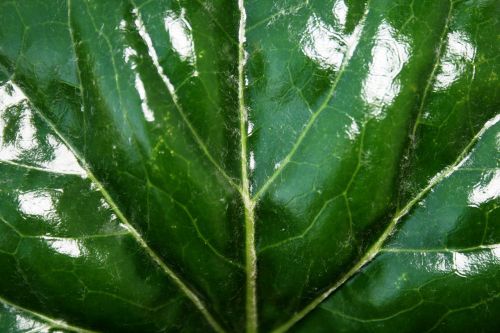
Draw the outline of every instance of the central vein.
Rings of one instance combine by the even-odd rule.
[[[241,170],[242,188],[241,193],[244,206],[244,214],[246,235],[245,238],[245,249],[246,291],[246,329],[247,333],[252,333],[257,332],[257,312],[256,289],[257,263],[255,245],[255,227],[254,212],[255,202],[251,199],[250,190],[250,185],[248,175],[247,146],[247,122],[248,116],[244,101],[244,88],[245,84],[244,69],[246,58],[244,47],[246,39],[245,35],[246,13],[244,6],[244,0],[238,0],[238,7],[240,12],[240,16],[238,36],[238,99],[240,123],[241,165]]]

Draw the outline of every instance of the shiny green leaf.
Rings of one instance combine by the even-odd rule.
[[[500,3],[496,0],[103,0],[0,0],[0,332],[320,332],[499,332],[500,307]]]

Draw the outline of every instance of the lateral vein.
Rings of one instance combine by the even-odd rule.
[[[124,227],[127,229],[137,242],[161,269],[166,273],[185,295],[189,298],[205,317],[207,320],[217,332],[225,332],[222,328],[215,320],[209,312],[201,300],[181,279],[177,274],[170,269],[160,257],[146,242],[142,236],[126,217],[114,201],[109,193],[103,185],[93,173],[85,160],[65,138],[58,130],[52,122],[36,108],[34,108],[38,114],[64,143],[81,163],[90,180],[94,183],[117,216],[122,222]]]
[[[357,40],[350,44],[345,52],[340,68],[323,102],[314,113],[313,112],[308,121],[300,133],[298,138],[289,152],[280,163],[279,166],[261,187],[253,197],[255,201],[267,190],[290,162],[305,138],[315,123],[317,119],[328,106],[333,98],[337,87],[342,78],[350,59],[352,58],[352,55],[357,46],[361,36],[359,35]],[[368,13],[368,9],[371,1],[369,0],[366,6],[366,9],[362,17],[358,26],[362,29]],[[358,30],[359,34],[360,30]]]
[[[52,318],[48,316],[13,303],[9,301],[2,297],[0,297],[0,302],[10,307],[29,314],[42,320],[54,328],[70,330],[79,333],[100,333],[97,331],[91,330],[72,325],[62,320]]]
[[[177,286],[202,314],[216,332],[224,332],[223,328],[215,319],[195,292],[189,288],[175,272],[169,268],[160,256],[150,247],[137,230],[128,220],[103,185],[92,172],[90,167],[85,160],[80,154],[59,131],[53,122],[35,107],[33,108],[37,113],[66,145],[79,161],[90,179],[97,187],[105,199],[129,232],[136,241],[152,259]],[[69,31],[73,40],[73,32],[71,25],[71,0],[68,0],[68,9]],[[84,89],[83,88],[80,82],[80,89]],[[76,50],[74,55],[78,56]],[[82,93],[82,102],[84,97]],[[113,63],[114,58],[112,57]]]
[[[183,121],[191,133],[196,143],[207,158],[214,166],[221,175],[225,178],[228,183],[239,191],[240,191],[240,187],[233,180],[224,170],[214,158],[190,121],[181,106],[174,86],[165,73],[162,66],[160,65],[158,56],[155,49],[151,38],[145,27],[145,26],[136,4],[132,1],[136,7],[133,12],[136,16],[135,24],[140,37],[147,47],[149,56],[157,72],[171,96],[173,102]]]
[[[398,222],[411,211],[414,206],[432,189],[458,169],[468,158],[468,153],[473,147],[485,132],[488,129],[500,121],[500,115],[497,115],[486,123],[458,156],[454,163],[443,169],[436,177],[432,178],[428,185],[424,188],[398,212],[397,212],[381,235],[358,262],[356,262],[352,268],[343,275],[329,288],[321,294],[300,311],[296,313],[286,322],[274,330],[273,333],[282,333],[286,331],[312,311],[329,296],[340,287],[380,253],[385,242],[393,232]]]
[[[450,5],[443,30],[440,37],[438,48],[436,52],[436,60],[434,64],[424,90],[423,95],[419,107],[417,115],[411,134],[411,139],[413,143],[415,139],[416,132],[421,121],[422,114],[423,110],[429,91],[436,76],[437,71],[441,62],[440,58],[441,58],[445,41],[452,15],[453,9],[453,1],[450,1]]]
[[[52,170],[48,168],[33,166],[9,160],[4,160],[0,159],[0,164],[2,164],[9,165],[14,167],[28,170],[32,170],[47,173],[62,176],[81,176],[81,174],[79,173],[68,171],[64,171]]]

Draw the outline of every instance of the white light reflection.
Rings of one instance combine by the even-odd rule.
[[[450,254],[441,253],[437,253],[436,256],[429,261],[429,263],[431,263],[433,271],[444,272],[448,272],[452,269],[452,265],[450,265],[450,261],[448,255]]]
[[[54,198],[51,192],[45,191],[31,191],[29,192],[25,192],[18,195],[19,208],[24,214],[36,216],[46,219],[53,219],[57,217],[56,212]]]
[[[24,108],[20,128],[19,137],[17,141],[18,148],[22,150],[29,150],[35,148],[36,144],[35,137],[36,129],[33,125],[32,116],[27,108]]]
[[[253,133],[254,125],[252,121],[248,120],[247,133],[249,135],[251,135]]]
[[[354,119],[354,118],[349,117],[351,118],[351,122],[350,126],[346,129],[346,133],[349,139],[351,140],[355,140],[355,139],[360,132],[360,129],[357,123]]]
[[[139,74],[136,73],[135,78],[135,86],[137,91],[138,91],[141,101],[141,106],[143,114],[147,122],[153,122],[155,119],[154,115],[152,111],[149,107],[147,101],[147,97],[144,85],[139,75]]]
[[[50,154],[41,154],[38,152],[42,149],[36,134],[37,130],[33,123],[33,111],[26,96],[18,86],[10,81],[5,85],[0,87],[0,160],[9,161],[14,161],[22,158],[26,152],[35,157],[30,160],[38,166],[42,167],[48,171],[59,173],[79,175],[83,177],[87,174],[80,165],[72,152],[59,140],[54,136],[48,133],[47,138],[48,143],[51,148]],[[15,105],[19,106],[19,124],[16,130],[17,134],[14,142],[4,142],[3,134],[6,126],[4,113],[6,109]],[[51,159],[47,159],[47,155],[51,156]],[[44,156],[43,160],[37,157]]]
[[[185,11],[182,7],[180,17],[174,11],[167,11],[164,20],[165,28],[169,35],[172,46],[179,55],[182,60],[186,61],[195,66],[196,59],[191,27],[185,17]]]
[[[176,94],[175,88],[165,73],[159,62],[159,59],[150,36],[146,29],[139,12],[136,8],[132,11],[136,16],[134,23],[140,35],[147,47],[149,55],[158,74],[161,78],[170,93],[175,104],[178,105],[178,98]]]
[[[468,252],[463,253],[461,252],[453,252],[453,268],[456,275],[463,277],[467,277],[479,274],[486,270],[493,265],[497,265],[500,264],[500,248],[495,246],[494,247],[480,251]]]
[[[24,93],[14,84],[10,80],[2,86],[0,86],[0,111],[5,111],[9,107],[17,104],[26,99]]]
[[[314,61],[321,67],[327,69],[339,70],[343,62],[349,60],[353,53],[359,40],[364,21],[360,22],[351,34],[341,33],[344,29],[347,17],[348,8],[343,0],[336,2],[332,10],[334,18],[334,26],[328,24],[315,14],[311,15],[307,21],[305,30],[302,35],[301,42],[302,50],[305,55]]]
[[[474,206],[478,206],[491,200],[498,198],[500,195],[500,170],[496,170],[495,172],[489,172],[483,176],[481,181],[474,185],[473,189],[468,198],[469,203]]]
[[[52,249],[61,254],[76,258],[81,256],[83,252],[80,245],[78,241],[73,239],[46,239],[47,243]]]
[[[79,164],[76,158],[72,152],[63,144],[57,140],[54,136],[50,135],[48,137],[48,141],[52,149],[53,149],[54,159],[42,163],[43,167],[48,170],[59,173],[78,175],[82,177],[86,176],[86,172]]]
[[[351,35],[343,34],[339,34],[337,29],[327,24],[314,14],[307,20],[306,28],[302,35],[301,42],[302,50],[305,55],[314,61],[321,67],[326,69],[330,68],[335,70],[339,70],[344,60],[345,56],[350,57],[352,52],[359,38],[359,25]]]
[[[441,61],[440,71],[438,73],[434,87],[435,92],[447,89],[449,87],[464,73],[467,63],[473,61],[476,51],[466,34],[462,32],[455,31],[447,35],[447,49]]]
[[[444,249],[440,252],[427,253],[424,248],[420,254],[417,250],[415,255],[421,259],[414,262],[418,265],[419,269],[433,273],[452,273],[461,277],[468,277],[484,273],[491,267],[500,264],[500,244],[494,244],[490,245],[482,245],[465,250],[450,250]]]
[[[384,106],[391,102],[400,91],[400,84],[397,77],[409,57],[409,44],[397,35],[396,31],[385,21],[380,26],[376,35],[375,45],[372,51],[372,59],[367,77],[363,83],[363,98],[366,103],[370,105],[370,114],[377,119],[383,117],[382,111]]]
[[[490,248],[493,250],[491,250],[494,257],[500,262],[500,244],[495,245]]]
[[[325,23],[314,14],[309,19],[301,42],[302,46],[302,50],[306,56],[315,61],[323,68],[332,68],[337,71],[340,67],[344,56],[346,46],[341,36],[335,32],[334,28]]]
[[[136,89],[139,95],[141,102],[141,107],[145,120],[152,123],[155,119],[153,111],[150,108],[148,104],[147,96],[144,84],[139,75],[136,71],[135,73],[135,81],[134,81]],[[130,63],[132,70],[136,69],[137,65],[133,58],[137,56],[136,51],[130,47],[126,47],[123,52],[124,59],[126,63]],[[124,21],[119,26],[121,27],[126,25]]]
[[[35,136],[36,130],[32,123],[32,117],[28,105],[28,100],[20,88],[9,80],[6,84],[0,87],[0,160],[12,161],[18,158],[23,150],[28,150],[35,147]],[[16,105],[19,106],[21,114],[15,142],[4,142],[3,134],[5,130],[6,125],[3,114],[7,109]]]
[[[346,23],[347,17],[348,8],[343,0],[338,0],[335,4],[332,10],[334,16],[338,23],[343,27],[344,27]]]
[[[136,51],[130,47],[126,47],[123,53],[125,62],[128,63],[129,63],[132,57],[137,55]],[[136,66],[135,62],[132,62],[131,65],[132,69],[135,69],[136,67]]]
[[[254,153],[255,152],[251,151],[250,152],[249,166],[250,172],[253,172],[255,168],[255,158]]]
[[[454,252],[453,255],[453,265],[454,269],[457,274],[457,275],[465,277],[468,276],[472,269],[473,268],[470,261],[469,260],[467,255],[459,252]]]
[[[47,324],[43,324],[23,315],[17,315],[16,314],[15,319],[16,330],[20,332],[36,332],[43,333],[50,332],[51,326]]]

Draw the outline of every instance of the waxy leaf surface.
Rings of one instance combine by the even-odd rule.
[[[500,298],[500,2],[496,0],[82,0],[0,0],[0,332],[205,332],[500,332]]]

